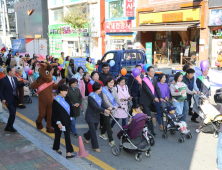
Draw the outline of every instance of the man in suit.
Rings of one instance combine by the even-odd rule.
[[[15,68],[8,66],[7,69],[7,76],[1,79],[0,82],[0,98],[2,102],[2,103],[6,105],[8,109],[10,114],[7,125],[5,129],[5,131],[15,132],[18,130],[14,129],[13,124],[15,119],[16,109],[16,103],[18,100],[18,96],[17,92],[18,88],[24,87],[27,82],[28,84],[28,81],[26,79],[23,83],[19,84],[17,79],[13,76],[15,76]]]
[[[156,93],[158,97],[159,97],[161,101],[165,101],[162,98],[159,87],[158,87],[156,78],[154,77],[155,73],[155,71],[153,67],[151,66],[147,68],[147,72],[148,76],[143,79],[142,84],[142,91],[141,96],[139,102],[142,106],[143,112],[149,116],[151,118],[150,105],[151,106],[153,102],[155,102],[159,103],[159,99],[155,96],[155,92]],[[152,134],[155,135],[153,126],[152,119],[151,119],[148,122],[148,127]],[[148,85],[149,84],[145,83],[150,81],[151,82],[149,87]],[[149,79],[147,82],[146,79]]]

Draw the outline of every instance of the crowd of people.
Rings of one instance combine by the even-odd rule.
[[[175,109],[171,108],[172,116],[175,116],[172,110],[176,110],[176,115],[183,115],[181,126],[186,126],[187,114],[191,115],[191,121],[198,123],[197,118],[198,114],[192,112],[191,106],[191,99],[193,94],[202,93],[208,97],[211,95],[211,91],[208,74],[208,69],[202,71],[202,75],[198,78],[194,77],[196,71],[188,65],[183,65],[183,72],[177,72],[174,77],[174,81],[167,83],[168,76],[162,73],[158,75],[158,80],[155,76],[155,69],[151,66],[147,68],[146,73],[142,72],[142,65],[137,65],[134,67],[139,69],[140,73],[136,78],[133,74],[128,77],[128,81],[121,75],[115,77],[109,72],[110,66],[105,63],[102,66],[102,72],[98,73],[90,57],[86,58],[86,67],[85,72],[82,66],[77,67],[74,60],[69,57],[65,57],[63,51],[60,58],[54,58],[47,55],[45,61],[39,61],[39,57],[34,54],[32,59],[29,55],[24,56],[26,63],[33,72],[32,76],[34,80],[38,78],[38,73],[41,62],[56,63],[52,70],[53,79],[56,84],[62,79],[66,79],[65,84],[60,85],[54,96],[52,116],[52,124],[55,130],[55,139],[53,149],[62,154],[59,148],[59,141],[61,136],[61,132],[64,131],[66,144],[67,158],[72,158],[71,152],[73,152],[70,137],[70,131],[74,137],[78,137],[78,133],[75,125],[78,118],[82,112],[88,125],[89,129],[83,136],[86,143],[91,140],[92,147],[96,152],[100,152],[99,145],[96,134],[96,131],[99,126],[100,132],[99,137],[109,141],[110,146],[116,145],[113,136],[113,128],[116,122],[110,118],[110,114],[114,111],[113,117],[117,120],[122,119],[122,127],[128,123],[128,116],[127,112],[134,116],[138,113],[142,112],[148,115],[149,119],[147,124],[150,131],[155,137],[154,127],[158,121],[160,131],[163,130],[162,117],[162,113],[160,105],[163,102],[171,101]],[[18,84],[14,77],[15,73],[14,67],[10,66],[10,61],[13,56],[10,54],[6,60],[0,63],[3,67],[7,66],[7,76],[1,80],[0,87],[0,97],[3,104],[6,104],[10,112],[10,117],[7,125],[5,129],[14,132],[16,131],[13,126],[16,110],[17,90],[20,86],[24,86],[29,81],[26,81],[22,84]],[[156,116],[151,115],[152,111],[158,112]],[[16,52],[15,57],[24,58]],[[107,132],[108,137],[105,136]],[[11,85],[13,90],[10,89]]]

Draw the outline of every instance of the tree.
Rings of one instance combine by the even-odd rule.
[[[81,34],[83,29],[90,26],[91,21],[90,14],[88,8],[88,3],[81,3],[83,4],[78,4],[73,7],[69,7],[68,10],[63,18],[61,18],[61,20],[62,22],[67,24],[71,26],[76,31],[78,39],[78,51],[80,51],[80,34]]]

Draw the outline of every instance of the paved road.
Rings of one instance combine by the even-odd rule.
[[[90,144],[85,144],[85,148],[90,151],[90,154],[114,168],[120,170],[143,169],[157,170],[164,169],[187,170],[189,169],[194,170],[212,170],[216,169],[216,152],[217,138],[214,138],[212,134],[196,134],[195,130],[201,123],[197,124],[190,121],[190,116],[187,116],[187,121],[189,128],[192,132],[193,138],[182,143],[178,143],[179,133],[173,136],[169,135],[167,139],[162,139],[162,132],[158,129],[158,125],[155,129],[156,134],[157,132],[156,140],[156,144],[152,148],[152,154],[151,158],[146,158],[144,154],[141,162],[135,161],[134,156],[123,151],[121,153],[118,157],[112,155],[111,148],[108,144],[108,142],[98,138],[101,151],[101,153],[97,153],[92,150]],[[38,97],[32,97],[33,103],[31,104],[26,104],[27,108],[23,110],[19,109],[17,111],[26,117],[30,119],[35,122],[38,115]],[[79,135],[83,135],[87,130],[88,128],[83,115],[81,115],[77,120],[77,130]],[[117,145],[119,141],[116,136],[120,129],[115,124],[113,135]],[[72,144],[78,147],[78,139],[71,136]],[[34,132],[43,134],[43,136],[48,137],[46,134],[34,129]],[[28,126],[28,123],[18,117],[16,118]],[[84,158],[82,159],[91,165],[91,161]],[[92,165],[92,166],[96,168],[101,169],[98,165]],[[97,135],[99,135],[99,130],[97,130]],[[43,121],[44,127],[46,123]]]

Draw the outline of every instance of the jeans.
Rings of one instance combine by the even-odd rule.
[[[217,151],[218,165],[219,170],[222,170],[222,133],[220,132],[218,140]]]
[[[176,112],[177,116],[178,116],[182,114],[183,114],[183,112],[184,102],[173,102],[174,107],[176,107],[176,110],[177,114]]]
[[[75,124],[76,118],[74,116],[71,122],[71,130],[74,135],[78,133],[77,132]]]
[[[184,103],[183,110],[182,115],[183,113],[183,116],[181,120],[185,122],[186,122],[186,117],[189,110],[189,101],[185,100]]]
[[[126,125],[126,118],[122,118],[122,127]],[[112,120],[111,124],[111,128],[113,128],[113,126],[114,126],[116,122],[113,120]],[[119,118],[115,118],[117,122],[118,120],[119,122]]]
[[[156,102],[154,102],[155,107],[157,112],[157,114],[156,118],[160,126],[161,124],[162,126],[162,112],[160,107],[158,103]]]

